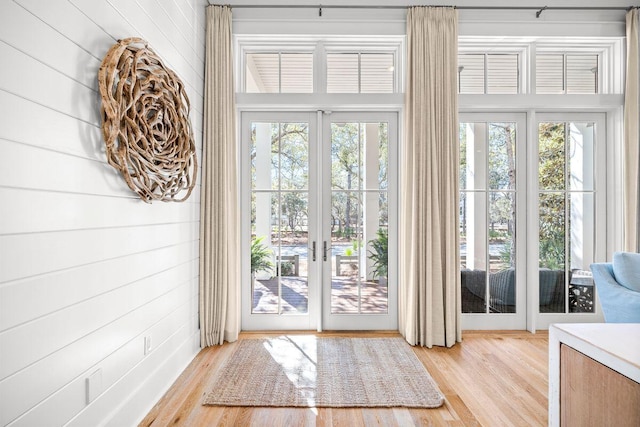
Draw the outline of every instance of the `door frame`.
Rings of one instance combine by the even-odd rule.
[[[310,249],[308,246],[308,269],[307,282],[308,286],[307,313],[300,314],[252,313],[253,296],[251,291],[250,254],[251,218],[251,169],[249,160],[250,123],[255,122],[298,122],[309,123],[309,162],[308,166],[309,174],[308,190],[309,194],[319,191],[315,186],[317,182],[317,163],[313,161],[317,156],[318,145],[317,140],[317,116],[315,112],[303,111],[248,111],[240,113],[239,128],[239,168],[240,173],[241,241],[241,325],[241,330],[312,330],[317,328],[319,305],[316,298],[310,298],[317,293],[319,272],[319,263],[311,261]],[[310,245],[313,240],[318,241],[317,230],[314,226],[317,222],[315,201],[310,198],[308,208],[308,241]]]
[[[331,123],[340,122],[352,122],[365,123],[384,122],[388,123],[388,169],[387,173],[388,185],[387,193],[389,209],[388,230],[389,247],[388,262],[387,314],[331,314],[332,265],[331,260],[322,264],[322,293],[321,324],[323,330],[398,330],[398,218],[399,194],[398,175],[399,136],[398,124],[399,118],[398,112],[392,111],[383,112],[379,111],[339,111],[337,112],[324,112],[322,120],[322,172],[330,170],[331,164]],[[327,174],[320,177],[322,181],[322,201],[319,214],[324,225],[329,224],[331,216],[331,174]],[[324,226],[322,230],[321,242],[328,242],[329,251],[331,247],[331,231],[329,226]]]
[[[594,122],[596,126],[594,137],[594,238],[594,262],[605,262],[607,249],[607,162],[607,114],[603,112],[560,112],[543,112],[537,113],[532,121],[532,130],[536,137],[530,145],[528,156],[531,163],[531,196],[528,201],[531,205],[528,210],[530,212],[528,233],[532,233],[537,237],[539,224],[538,207],[538,196],[539,192],[538,181],[538,132],[539,124],[543,122],[562,122],[566,123],[577,122]],[[531,296],[528,306],[533,316],[533,323],[528,329],[532,331],[548,329],[551,324],[573,322],[579,323],[596,322],[603,322],[604,318],[598,300],[597,291],[594,292],[594,313],[539,313],[539,299],[538,286]],[[529,242],[528,250],[532,257],[537,260],[539,254],[538,239]],[[538,263],[530,263],[528,272],[538,277]],[[565,288],[565,307],[568,302],[568,290]]]
[[[516,247],[516,270],[515,274],[516,290],[516,313],[461,313],[462,330],[525,330],[527,321],[527,252],[526,239],[518,236],[525,236],[527,223],[527,165],[526,161],[527,139],[528,134],[526,112],[469,112],[467,113],[459,113],[459,123],[496,123],[511,122],[516,123],[516,186],[515,192],[516,202],[516,226],[514,234]]]
[[[388,288],[388,313],[384,315],[323,315],[323,307],[330,307],[331,262],[322,262],[322,241],[330,242],[330,227],[321,227],[320,222],[325,214],[322,207],[331,203],[330,174],[323,173],[330,164],[329,133],[331,117],[360,122],[385,121],[389,123],[388,133],[389,137],[388,193],[389,203],[389,248],[398,248],[398,182],[397,171],[399,147],[399,113],[395,111],[368,111],[360,110],[356,112],[292,111],[240,111],[238,120],[239,156],[241,224],[241,330],[398,330],[398,308],[397,285],[398,281],[397,250],[389,251],[388,281],[397,284]],[[251,281],[250,264],[250,242],[247,236],[251,236],[251,170],[249,160],[250,122],[309,122],[309,194],[316,193],[317,197],[310,197],[308,208],[308,310],[306,314],[283,314],[252,313],[252,301],[251,286],[247,285]],[[311,258],[312,244],[316,242],[316,262]]]

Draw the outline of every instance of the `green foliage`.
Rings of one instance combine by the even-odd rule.
[[[502,264],[502,265],[499,269],[503,269],[515,266],[515,262],[512,241],[506,241],[499,254],[499,258]]]
[[[372,240],[369,242],[372,246],[373,251],[369,251],[369,257],[373,262],[373,272],[376,277],[388,277],[388,231],[385,229],[378,229],[377,234],[377,238]]]
[[[539,198],[539,258],[540,267],[552,269],[564,269],[565,249],[565,201],[562,191],[566,189],[566,182],[564,173],[566,161],[565,123],[541,123],[539,129],[539,190],[558,190],[558,193],[540,193]]]
[[[347,239],[352,237],[356,234],[354,229],[350,227],[346,227],[346,228],[341,230],[337,230],[334,234],[337,236],[335,237],[347,238]]]
[[[539,264],[541,268],[547,268],[553,270],[564,270],[564,249],[563,242],[559,240],[550,240],[540,241],[540,259]]]
[[[566,230],[569,225],[565,210],[565,193],[567,189],[567,178],[565,174],[568,148],[566,123],[540,123],[538,131],[539,146],[538,150],[539,218],[539,240],[540,268],[564,269],[565,259]],[[502,189],[515,189],[515,127],[508,123],[489,123],[487,145],[487,171],[489,194],[489,243],[504,241],[506,245],[500,255],[502,263],[513,265],[514,250],[508,236],[513,236],[515,220],[515,197]],[[473,190],[476,183],[467,183],[466,179],[471,179],[468,169],[472,159],[468,159],[467,155],[471,156],[476,147],[470,146],[472,139],[466,133],[483,130],[461,123],[459,128],[460,142],[460,184],[463,191],[461,198],[461,238],[465,238],[467,214],[472,218],[474,213],[465,211],[466,190]]]
[[[515,127],[510,123],[489,123],[488,162],[489,188],[494,189],[515,189]]]
[[[331,213],[332,217],[332,236],[349,239],[355,236],[359,221],[358,215],[361,210],[362,201],[356,191],[363,189],[364,167],[364,161],[365,143],[377,143],[378,157],[377,161],[367,165],[367,170],[377,170],[378,184],[381,191],[380,212],[380,221],[387,221],[387,212],[386,191],[388,187],[388,124],[383,122],[377,124],[376,129],[370,124],[354,122],[332,123],[331,128],[331,179],[332,199]],[[367,132],[374,132],[373,138],[370,133],[367,137]],[[355,251],[359,249],[354,245]]]
[[[540,194],[539,201],[540,205],[539,222],[539,259],[540,267],[552,269],[564,269],[565,249],[565,228],[564,195],[556,193],[549,194]]]
[[[296,193],[288,192],[282,194],[281,201],[281,207],[282,215],[287,217],[287,224],[289,231],[294,232],[297,228],[302,231],[304,219],[307,217],[307,205],[306,200],[303,196],[304,193]],[[272,204],[277,206],[277,199],[273,197]]]
[[[505,122],[491,122],[487,123],[460,123],[459,131],[460,143],[460,187],[462,191],[460,197],[460,228],[461,238],[466,235],[467,221],[476,219],[476,213],[468,211],[469,207],[467,203],[475,199],[481,193],[470,193],[474,190],[486,189],[489,215],[487,221],[490,244],[503,241],[514,233],[515,219],[515,199],[513,191],[516,185],[515,154],[516,128],[513,123]],[[486,177],[479,181],[479,176]]]
[[[503,240],[507,237],[507,233],[503,231],[489,230],[489,237],[490,241],[496,241]]]
[[[271,261],[272,252],[267,246],[262,243],[264,236],[257,237],[252,239],[251,248],[251,273],[253,274],[259,271],[269,271],[273,268],[273,264]]]
[[[290,261],[282,261],[280,264],[280,268],[279,275],[282,276],[292,276],[294,273],[294,263]]]
[[[541,123],[539,129],[539,188],[542,190],[564,190],[566,185],[564,173],[565,167],[565,123]]]

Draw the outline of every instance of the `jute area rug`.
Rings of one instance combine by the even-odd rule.
[[[443,405],[444,398],[434,381],[403,338],[329,338],[293,335],[264,339],[244,339],[238,342],[236,348],[214,377],[210,390],[204,397],[203,404],[219,406],[278,407],[391,407],[434,408]]]

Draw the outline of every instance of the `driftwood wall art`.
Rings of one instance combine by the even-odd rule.
[[[154,200],[182,202],[189,197],[196,181],[197,163],[193,134],[189,118],[190,105],[182,82],[174,72],[166,67],[144,39],[128,38],[119,41],[108,51],[98,72],[99,88],[102,99],[102,128],[108,162],[122,174],[129,187],[138,194],[141,199],[149,203]]]

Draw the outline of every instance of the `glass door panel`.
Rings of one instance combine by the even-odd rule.
[[[539,127],[538,145],[539,161],[538,175],[539,187],[539,259],[540,295],[539,308],[541,313],[594,313],[594,295],[589,265],[595,260],[595,217],[594,154],[595,122],[540,122]]]
[[[251,142],[250,151],[252,167],[252,209],[251,232],[252,313],[300,314],[308,311],[307,251],[308,239],[309,124],[290,122],[252,122],[251,127]]]
[[[328,202],[324,213],[330,245],[330,263],[326,266],[325,299],[323,322],[326,329],[394,329],[397,325],[395,303],[397,296],[397,287],[390,270],[395,271],[395,265],[390,268],[389,235],[395,233],[395,224],[389,223],[390,178],[389,174],[390,152],[395,152],[396,115],[382,115],[384,119],[379,120],[374,117],[382,114],[335,113],[325,118],[325,139],[327,143],[327,182],[329,186],[327,193]]]
[[[519,206],[521,202],[524,169],[515,154],[524,146],[520,130],[524,129],[524,117],[513,115],[494,115],[470,114],[461,117],[460,128],[460,269],[463,324],[466,329],[490,328],[519,329],[525,326],[524,258],[520,254],[521,243],[516,240],[517,230],[525,226]]]
[[[375,123],[371,124],[354,122],[352,123],[331,123],[331,157],[332,229],[331,238],[333,270],[331,292],[331,313],[336,314],[342,313],[387,312],[386,276],[381,277],[374,272],[373,262],[368,256],[368,252],[373,248],[375,232],[384,237],[388,224],[380,221],[379,203],[380,193],[386,193],[385,189],[380,191],[381,165],[386,169],[387,135],[388,123]],[[387,266],[381,264],[388,256],[385,246],[377,245],[384,253],[370,253],[381,260],[380,271]],[[369,157],[368,169],[364,167],[366,156]],[[368,185],[365,190],[365,179]]]
[[[313,142],[312,120],[316,115],[300,113],[253,113],[243,115],[242,130],[246,183],[245,197],[250,200],[250,212],[243,213],[244,235],[247,239],[248,255],[251,270],[243,273],[243,318],[243,328],[252,329],[280,328],[297,329],[308,329],[313,323],[309,313],[314,309],[310,291],[311,278],[309,261],[310,235],[312,231],[313,187],[311,177]]]

